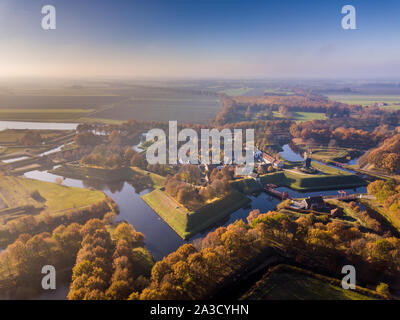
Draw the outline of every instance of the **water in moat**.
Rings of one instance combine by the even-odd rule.
[[[118,217],[118,221],[126,221],[133,225],[136,230],[142,232],[145,236],[145,240],[146,246],[157,261],[171,253],[184,243],[191,242],[203,237],[209,232],[220,226],[226,226],[240,219],[245,220],[250,212],[255,209],[259,209],[263,213],[274,209],[280,201],[264,193],[252,196],[250,196],[251,202],[247,207],[239,209],[231,214],[225,219],[221,221],[202,233],[186,241],[182,239],[142,200],[141,196],[151,191],[148,189],[141,189],[140,186],[135,186],[133,182],[125,181],[114,183],[107,183],[96,181],[73,179],[62,177],[64,185],[69,186],[85,188],[91,187],[100,190],[102,190],[116,202],[120,210]],[[47,171],[35,171],[26,172],[24,176],[28,178],[51,182],[55,182],[60,176],[52,174]],[[68,291],[68,286],[62,283],[55,292],[42,294],[36,297],[38,299],[60,299],[65,298]],[[277,188],[281,191],[288,191],[291,196],[302,198],[315,195],[332,195],[337,194],[337,190],[315,192],[301,193],[285,188]],[[354,193],[365,192],[365,188],[349,189],[347,193]],[[286,154],[294,153],[296,157],[301,157],[287,146],[284,150]]]

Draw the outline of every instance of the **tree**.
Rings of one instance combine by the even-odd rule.
[[[381,294],[387,297],[390,296],[389,286],[385,283],[381,283],[376,287],[376,291]]]
[[[122,280],[116,280],[118,281],[113,281],[109,288],[106,290],[105,294],[108,299],[115,300],[124,300],[128,298],[132,292],[131,287],[128,281]]]
[[[131,159],[130,163],[133,167],[134,166],[138,167],[142,169],[146,169],[147,163],[147,161],[144,156],[139,153],[136,153]]]
[[[118,215],[114,212],[113,211],[106,213],[103,218],[103,221],[107,224],[112,224],[116,218],[117,216]]]
[[[30,146],[39,145],[41,144],[43,140],[41,136],[38,132],[29,130],[28,129],[20,139],[19,141],[22,145],[26,146]]]
[[[125,223],[120,223],[115,230],[113,236],[114,234],[115,239],[120,240],[125,240],[128,244],[129,246],[133,248],[138,246],[142,246],[144,241],[144,236],[142,233],[138,232],[134,229],[132,225],[129,224],[124,222]]]

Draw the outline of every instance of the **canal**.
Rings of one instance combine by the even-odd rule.
[[[93,180],[85,180],[73,179],[61,177],[64,185],[69,186],[85,188],[91,187],[95,189],[103,191],[116,202],[120,210],[117,221],[126,221],[133,225],[134,228],[145,235],[145,244],[156,260],[159,260],[175,250],[185,243],[192,242],[203,237],[209,232],[220,226],[227,226],[235,221],[240,219],[245,220],[250,212],[255,209],[259,210],[263,213],[274,209],[280,201],[264,193],[256,195],[250,196],[251,202],[247,207],[239,209],[231,214],[226,218],[205,231],[186,241],[182,239],[142,200],[141,196],[151,191],[150,189],[141,190],[137,190],[132,182],[126,181],[114,183],[106,183]],[[40,123],[26,123],[12,122],[12,124],[5,124],[4,121],[0,121],[0,130],[5,128],[22,129],[56,129],[68,130],[75,129],[78,124]],[[55,182],[60,176],[44,171],[33,170],[24,174],[25,177],[42,181]],[[35,299],[65,299],[68,292],[68,283],[58,284],[58,288],[54,292],[41,294]],[[288,191],[290,196],[302,198],[314,195],[328,195],[337,194],[336,190],[306,193],[301,193],[285,188],[277,188],[281,191]],[[293,161],[299,161],[303,159],[300,154],[293,151],[289,145],[285,145],[281,154],[286,159]],[[347,193],[361,192],[365,192],[365,188],[350,189]],[[138,150],[138,145],[132,147]]]

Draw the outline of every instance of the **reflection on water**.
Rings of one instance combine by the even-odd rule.
[[[131,147],[136,151],[139,152],[139,153],[143,151],[143,150],[140,146],[146,141],[147,133],[142,133],[142,135],[140,137],[140,142],[137,144]]]
[[[142,200],[141,196],[151,191],[142,186],[137,190],[133,181],[125,182],[108,183],[96,180],[83,180],[64,178],[63,184],[69,186],[86,188],[91,187],[100,190],[102,190],[118,204],[120,211],[117,220],[121,221],[125,220],[132,224],[136,230],[142,232],[145,236],[146,246],[157,260],[161,259],[165,256],[174,251],[180,246],[187,242],[181,239],[147,204]],[[223,225],[228,225],[238,219],[245,219],[252,209],[260,209],[261,212],[266,212],[274,208],[279,201],[263,193],[257,196],[251,196],[252,204],[247,208],[243,208],[236,211],[223,221],[219,222],[215,227]],[[55,182],[60,176],[52,174],[46,171],[40,171],[37,170],[24,173],[24,177],[51,182]],[[204,236],[209,230],[208,231],[190,240]]]
[[[235,221],[240,219],[245,220],[251,210],[258,209],[263,213],[273,210],[280,201],[264,193],[254,196],[250,196],[251,202],[248,207],[239,209],[222,221],[202,233],[195,236],[188,241],[183,241],[140,197],[150,191],[146,188],[136,189],[132,182],[107,183],[93,180],[83,180],[64,178],[63,184],[69,186],[86,188],[91,187],[97,189],[102,190],[115,201],[118,205],[120,212],[117,218],[118,221],[127,221],[134,226],[136,230],[142,232],[145,236],[146,246],[157,261],[174,251],[184,243],[191,242],[201,239],[209,232],[214,230],[221,225],[227,226]],[[36,299],[65,299],[68,293],[68,284],[64,284],[58,287],[56,291],[47,293],[40,294]],[[337,195],[337,190],[314,192],[300,193],[287,188],[280,187],[278,191],[288,191],[291,197],[302,198],[318,195]],[[44,181],[53,182],[61,176],[52,174],[46,171],[43,172],[35,170],[24,174],[25,177]],[[362,193],[366,192],[366,187],[346,190],[349,194],[354,193]]]
[[[25,129],[52,130],[75,130],[79,124],[75,123],[54,123],[36,122],[4,121],[0,121],[0,131],[7,129]]]
[[[2,162],[7,163],[11,163],[16,162],[22,160],[28,159],[30,157],[24,156],[20,157],[4,160],[1,160]]]
[[[351,160],[346,164],[350,165],[357,165],[358,163],[358,158],[358,157]]]
[[[39,154],[38,156],[44,156],[55,153],[61,151],[64,146],[72,144],[74,142],[70,142],[64,145],[65,144],[63,144],[57,147],[47,151]]]
[[[145,236],[145,244],[156,260],[159,260],[175,250],[183,244],[201,239],[209,232],[214,230],[221,225],[227,226],[235,221],[240,219],[245,220],[251,210],[258,209],[263,213],[273,210],[280,201],[264,193],[254,196],[250,196],[251,202],[248,207],[239,209],[209,229],[187,241],[182,240],[141,198],[141,196],[151,191],[137,181],[124,181],[112,183],[108,183],[96,180],[84,180],[65,178],[63,184],[69,186],[85,188],[91,187],[95,189],[102,190],[115,201],[118,205],[120,212],[117,218],[118,221],[127,221],[134,226],[137,231],[142,232]],[[50,182],[55,182],[60,176],[44,171],[35,170],[24,174],[25,177]],[[58,286],[55,292],[41,294],[36,299],[65,299],[68,292],[68,284]],[[288,191],[291,197],[302,198],[318,195],[337,195],[337,190],[314,192],[301,193],[282,187],[278,191]],[[346,190],[349,194],[354,193],[362,193],[366,192],[366,187],[361,188]],[[285,156],[294,151],[292,149],[288,148],[284,148]]]
[[[289,144],[286,144],[282,147],[283,151],[279,153],[281,155],[283,159],[290,161],[302,161],[305,159],[301,156],[300,152],[295,152]]]
[[[276,208],[276,205],[281,201],[263,192],[255,196],[249,196],[251,202],[248,207],[239,209],[230,215],[224,226],[227,226],[237,220],[241,220],[245,221],[251,210],[259,209],[261,213],[265,213]]]
[[[96,180],[82,180],[66,178],[63,181],[63,185],[85,188],[91,187],[100,190],[102,190],[118,204],[120,211],[116,221],[127,221],[133,225],[137,231],[142,232],[146,238],[146,246],[157,260],[167,255],[176,249],[185,242],[141,199],[141,196],[150,190],[143,190],[138,194],[130,183],[122,181],[123,182],[108,183]],[[60,176],[44,171],[35,170],[24,174],[25,177],[44,181],[53,182]]]
[[[209,232],[214,230],[221,225],[227,226],[235,221],[240,219],[245,220],[251,210],[258,209],[263,213],[275,208],[279,201],[263,193],[256,196],[250,196],[252,201],[249,207],[239,209],[224,220],[218,223],[209,229],[187,241],[182,240],[140,197],[150,191],[147,188],[138,194],[133,186],[127,182],[112,184],[101,182],[87,181],[89,180],[82,181],[75,179],[66,178],[63,182],[64,185],[79,187],[91,187],[102,190],[118,204],[120,211],[116,221],[127,221],[134,226],[136,230],[142,232],[145,236],[145,240],[146,246],[157,261],[176,250],[185,243],[192,242],[202,238]],[[64,284],[58,287],[54,292],[46,292],[40,295],[35,299],[65,299],[69,290],[68,284]],[[25,173],[26,177],[45,181],[54,182],[59,176],[46,172],[41,172],[37,170]]]
[[[283,159],[290,161],[302,161],[305,159],[301,156],[300,151],[295,151],[295,147],[293,144],[289,145],[290,144],[286,144],[282,147],[283,151],[283,152],[280,153]],[[342,171],[354,174],[356,174],[356,172],[352,170],[328,164],[325,163],[317,160],[312,160],[312,162],[314,162],[322,164]],[[356,158],[346,163],[350,165],[353,164],[357,164],[358,158]]]

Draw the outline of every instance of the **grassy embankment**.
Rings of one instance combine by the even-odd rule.
[[[312,148],[312,158],[319,161],[328,163],[332,161],[342,162],[344,163],[348,162],[352,158],[354,158],[358,156],[360,152],[354,149],[350,148],[334,147],[329,147],[320,146]],[[298,138],[296,138],[291,141],[304,152],[308,150],[308,148],[303,140]]]
[[[244,295],[241,299],[246,300],[369,300],[384,299],[377,292],[357,286],[356,290],[346,290],[341,287],[341,281],[333,278],[328,277],[298,268],[286,265],[278,265],[272,269]]]
[[[0,247],[8,244],[12,238],[10,238],[8,232],[11,226],[8,222],[13,222],[17,219],[29,216],[34,216],[39,228],[41,222],[46,222],[49,216],[56,221],[60,221],[73,212],[81,212],[91,209],[92,205],[99,205],[108,201],[106,195],[101,191],[64,186],[53,183],[18,177],[10,176],[2,176],[0,179],[0,216],[2,224],[0,227]]]
[[[369,199],[363,198],[358,200],[360,203],[369,207],[387,219],[396,229],[400,231],[400,218],[396,213],[385,209],[381,203],[380,203],[375,199]]]
[[[171,198],[166,193],[159,189],[157,189],[141,197],[180,237],[186,239],[208,228],[228,215],[242,207],[250,201],[246,196],[234,190],[228,195],[221,199],[216,200],[196,210],[191,212]]]
[[[237,179],[231,182],[231,186],[238,191],[245,194],[251,194],[256,193],[262,191],[262,189],[261,185],[251,178],[244,178],[240,179]]]
[[[129,167],[117,169],[109,169],[90,167],[64,165],[50,171],[51,173],[70,178],[99,180],[109,182],[125,180],[132,180],[155,190],[143,196],[143,200],[162,218],[164,219],[177,234],[183,238],[187,238],[207,228],[241,207],[250,201],[247,197],[237,191],[233,191],[230,195],[206,205],[199,209],[192,212],[183,207],[160,190],[164,185],[165,177],[146,171],[136,167]]]
[[[260,176],[262,185],[269,184],[274,184],[281,187],[287,187],[295,190],[304,192],[345,188],[350,188],[362,186],[367,184],[364,180],[357,176],[339,169],[330,167],[313,161],[312,166],[322,172],[322,174],[309,174],[297,173],[293,170],[289,171],[280,171]],[[261,187],[254,179],[248,178],[244,178],[233,181],[231,184],[235,189],[246,194],[262,191]],[[298,165],[293,162],[293,168]]]
[[[0,180],[0,204],[3,208],[0,212],[0,216],[7,219],[14,219],[18,216],[25,215],[23,208],[29,206],[46,211],[52,215],[61,215],[72,209],[82,209],[91,205],[105,200],[106,196],[103,192],[73,187],[69,187],[53,183],[19,177],[9,176],[3,176]],[[36,191],[39,192],[41,199],[37,200],[32,194]],[[3,213],[11,210],[15,210],[14,214],[10,215]],[[20,214],[17,213],[19,208]]]
[[[264,184],[274,184],[276,185],[290,188],[294,190],[303,192],[314,191],[351,188],[363,186],[368,184],[361,178],[355,175],[350,174],[318,175],[304,175],[286,171],[281,171],[261,176],[261,182]]]
[[[330,163],[328,162],[335,161],[345,163],[349,161],[358,155],[357,151],[353,150],[354,149],[342,148],[317,148],[312,150],[312,158],[320,161]]]

